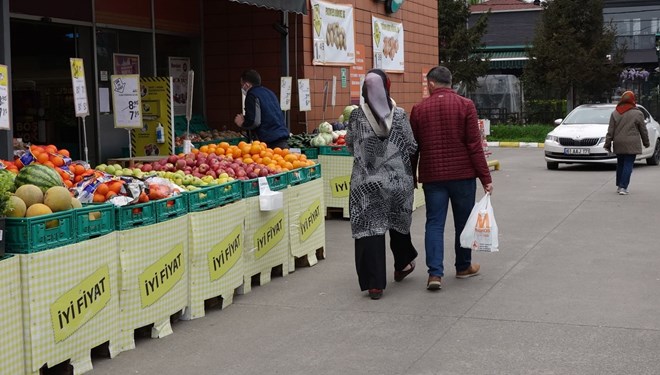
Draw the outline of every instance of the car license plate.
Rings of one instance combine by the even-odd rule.
[[[564,150],[564,154],[567,155],[589,155],[590,153],[589,149],[587,148],[565,148]]]

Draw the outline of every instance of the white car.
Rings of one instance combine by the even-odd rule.
[[[545,157],[548,169],[554,170],[558,169],[560,163],[570,164],[577,163],[616,163],[616,154],[608,152],[603,148],[611,114],[615,110],[616,104],[585,104],[577,107],[568,114],[565,119],[554,120],[557,127],[547,134],[544,145]],[[650,147],[644,148],[642,154],[637,156],[637,160],[645,160],[650,165],[658,165],[660,161],[660,126],[643,106],[637,105],[644,115],[650,143]]]

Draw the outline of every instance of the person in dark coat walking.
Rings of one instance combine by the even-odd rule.
[[[642,143],[646,149],[650,146],[648,134],[643,113],[636,107],[636,99],[634,93],[630,91],[626,91],[622,95],[618,104],[610,117],[608,129],[605,141],[604,149],[610,152],[614,151],[617,156],[616,180],[617,192],[620,195],[628,195],[628,188],[635,160],[637,155],[642,153]]]
[[[412,243],[410,231],[414,193],[414,186],[411,159],[417,148],[409,122],[403,109],[396,107],[395,103],[390,97],[390,80],[382,70],[375,69],[368,72],[365,78],[362,93],[365,103],[351,113],[349,120],[346,142],[348,149],[354,156],[349,196],[349,207],[352,235],[355,240],[355,263],[361,290],[367,290],[371,299],[380,299],[386,286],[386,272],[385,233],[389,231],[391,248],[394,258],[394,281],[401,281],[414,270],[417,252]]]

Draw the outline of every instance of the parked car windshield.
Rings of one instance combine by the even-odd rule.
[[[577,108],[568,115],[563,122],[564,125],[583,124],[601,124],[608,125],[613,109],[612,107],[587,107],[583,108]]]

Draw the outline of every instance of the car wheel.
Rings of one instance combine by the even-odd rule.
[[[660,164],[660,139],[656,139],[655,146],[653,154],[648,158],[646,160],[648,165],[656,165]]]
[[[557,170],[559,167],[559,163],[555,162],[547,162],[547,169],[550,170]]]

